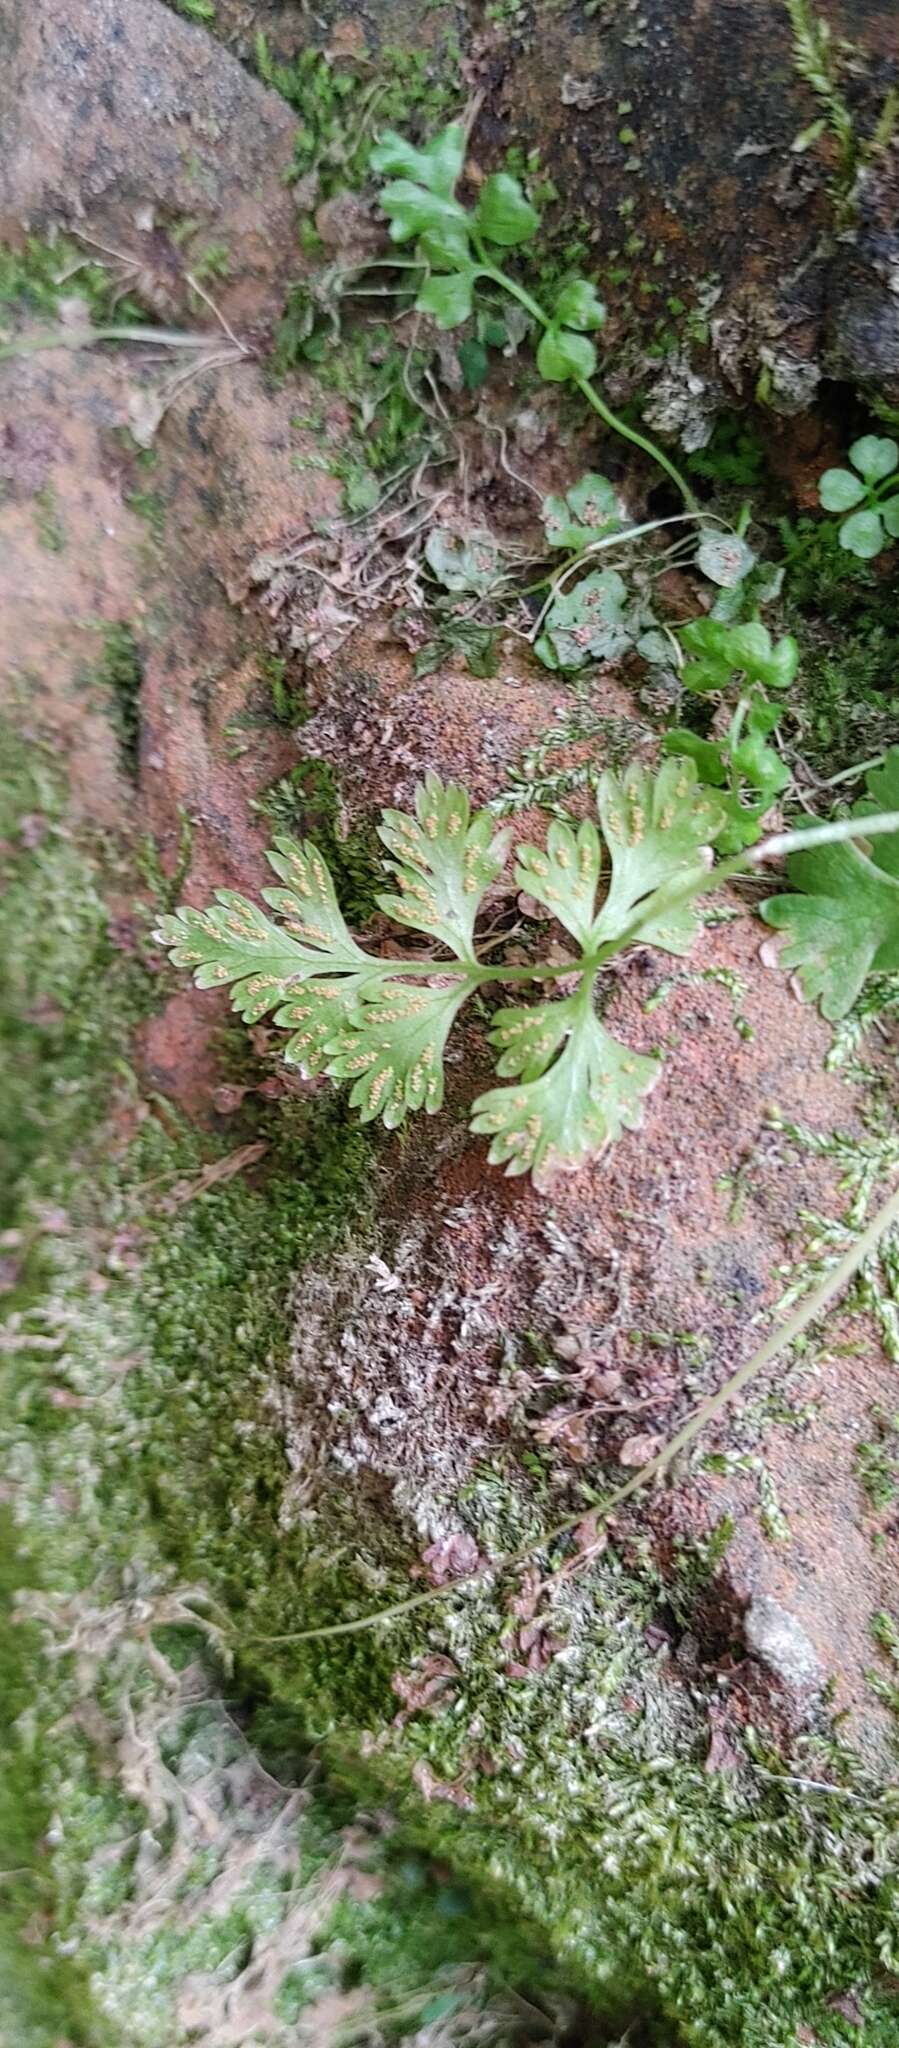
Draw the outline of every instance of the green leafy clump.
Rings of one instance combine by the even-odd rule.
[[[781,964],[795,971],[807,999],[819,1000],[823,1014],[832,1021],[844,1017],[853,1006],[869,973],[899,970],[899,831],[872,838],[869,851],[849,840],[796,853],[787,862],[787,875],[796,894],[771,897],[760,908],[768,924],[789,934],[789,942],[780,953]],[[899,812],[899,747],[891,748],[882,765],[867,772],[867,794],[854,808],[852,816],[861,819],[874,813]]]
[[[783,693],[794,679],[798,666],[798,644],[790,634],[774,642],[768,629],[758,621],[732,626],[708,616],[680,628],[679,639],[688,659],[680,672],[684,688],[697,696],[724,695],[736,684],[739,698],[724,734],[714,740],[681,725],[667,731],[662,744],[667,754],[692,758],[703,782],[719,790],[729,821],[718,842],[720,852],[732,853],[758,840],[766,814],[791,781],[789,771],[770,739],[781,718],[781,706],[767,695],[768,689]]]
[[[668,903],[673,886],[705,875],[708,848],[726,823],[719,799],[699,787],[694,763],[668,761],[655,776],[638,765],[601,777],[597,798],[602,837],[592,821],[552,823],[545,846],[518,846],[514,881],[560,922],[581,951],[568,967],[487,965],[477,952],[474,926],[486,892],[504,873],[509,841],[486,810],[473,812],[466,791],[430,775],[416,793],[414,815],[387,810],[379,831],[393,888],[376,899],[385,915],[427,940],[429,950],[382,958],[363,950],[346,926],[326,864],[315,845],[281,838],[268,858],[284,886],[262,892],[268,911],[229,891],[220,891],[214,906],[163,918],[158,935],[201,988],[231,984],[233,1006],[250,1023],[268,1014],[288,1033],[286,1060],[345,1082],[362,1119],[396,1127],[417,1108],[434,1114],[444,1099],[444,1048],[454,1020],[469,997],[492,982],[544,983],[569,972],[576,987],[561,999],[497,1013],[489,1033],[504,1085],[488,1091],[473,1104],[472,1128],[491,1136],[490,1160],[514,1174],[577,1166],[641,1120],[643,1098],[659,1076],[659,1060],[636,1054],[613,1038],[595,1014],[596,981],[606,960],[638,940],[679,955],[688,951],[698,928],[694,912],[682,902]]]
[[[709,617],[691,621],[680,629],[679,636],[684,650],[690,658],[681,670],[681,680],[688,690],[701,693],[726,690],[736,674],[742,676],[746,682],[780,690],[786,689],[794,679],[798,668],[799,650],[795,638],[789,634],[774,643],[768,629],[757,620],[741,625],[728,625]]]
[[[757,693],[739,702],[724,734],[717,741],[703,737],[684,727],[671,727],[664,736],[663,749],[668,755],[692,758],[703,783],[718,790],[727,812],[728,824],[718,841],[719,851],[726,854],[754,844],[760,836],[763,822],[773,803],[789,784],[790,772],[769,739],[780,718],[780,708]]]
[[[836,467],[825,470],[818,485],[820,503],[827,511],[848,515],[842,519],[838,531],[839,544],[847,552],[863,560],[875,559],[892,540],[899,539],[899,445],[891,438],[868,434],[855,441],[848,452],[852,469]]]
[[[472,316],[479,284],[497,287],[517,301],[538,333],[537,369],[548,382],[574,383],[605,424],[643,450],[667,473],[688,506],[697,510],[693,492],[663,450],[610,410],[594,384],[598,356],[591,336],[604,325],[605,309],[592,279],[574,275],[554,285],[550,303],[543,305],[504,265],[507,254],[532,241],[540,224],[539,216],[518,178],[506,170],[491,173],[480,186],[475,204],[469,208],[456,195],[464,169],[467,135],[463,122],[453,122],[419,148],[393,129],[383,133],[369,155],[370,168],[383,182],[379,197],[393,243],[414,250],[413,269],[419,267],[414,306],[444,329],[458,328]]]

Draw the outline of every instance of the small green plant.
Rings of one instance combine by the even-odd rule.
[[[549,669],[573,672],[591,661],[611,662],[619,658],[635,643],[635,632],[626,618],[627,586],[617,570],[607,569],[592,572],[582,578],[572,591],[559,594],[553,599],[545,619],[543,632],[535,643],[535,652]]]
[[[725,696],[736,683],[739,697],[726,731],[716,739],[701,736],[685,726],[670,728],[663,739],[665,753],[692,758],[704,783],[718,790],[729,820],[718,841],[719,852],[729,854],[758,841],[766,814],[790,781],[790,772],[770,740],[779,722],[782,708],[767,695],[767,690],[785,691],[796,676],[799,656],[798,644],[790,634],[775,642],[767,628],[758,620],[732,626],[708,616],[681,627],[678,638],[689,657],[681,672],[681,682],[691,694]]]
[[[561,284],[548,310],[503,266],[502,255],[533,240],[540,218],[518,179],[505,171],[493,173],[481,185],[475,207],[467,209],[455,195],[463,171],[467,138],[464,124],[452,123],[419,149],[395,131],[386,132],[370,153],[370,168],[388,181],[381,188],[380,203],[389,220],[391,239],[399,245],[414,244],[415,256],[409,267],[422,273],[416,289],[415,306],[447,330],[461,326],[473,313],[476,288],[483,282],[515,298],[540,331],[536,365],[543,379],[575,386],[607,426],[636,445],[666,472],[691,510],[698,509],[691,488],[662,449],[611,411],[593,382],[598,361],[592,337],[604,324],[605,310],[592,281],[578,277]]]
[[[717,843],[720,852],[727,854],[757,842],[765,818],[775,800],[789,784],[790,772],[769,739],[780,718],[780,707],[766,699],[762,693],[756,692],[740,699],[725,733],[717,740],[702,737],[683,727],[670,728],[663,737],[663,750],[668,755],[692,758],[703,783],[717,790],[727,812],[728,822]]]
[[[711,848],[728,821],[717,794],[701,787],[692,760],[667,760],[655,776],[639,764],[601,775],[595,799],[603,836],[589,818],[551,822],[544,847],[521,843],[516,849],[515,886],[560,923],[579,950],[563,962],[486,963],[475,948],[475,923],[485,895],[505,869],[510,834],[495,831],[489,810],[472,811],[467,791],[430,774],[415,793],[415,815],[386,810],[377,833],[391,858],[384,863],[398,893],[374,896],[381,911],[426,939],[432,951],[382,957],[363,951],[345,923],[327,865],[315,844],[279,838],[268,860],[287,887],[262,891],[280,923],[240,894],[221,890],[213,907],[162,917],[156,936],[203,989],[232,984],[232,1005],[250,1023],[268,1014],[289,1033],[284,1056],[291,1063],[351,1084],[350,1101],[366,1123],[378,1119],[393,1130],[414,1110],[438,1111],[444,1094],[443,1056],[450,1029],[469,996],[490,986],[566,981],[561,998],[497,1012],[488,1031],[502,1085],[474,1101],[470,1128],[491,1138],[489,1161],[542,1182],[556,1169],[573,1170],[641,1121],[644,1098],[660,1075],[660,1058],[635,1053],[608,1032],[595,1013],[596,988],[607,963],[637,943],[685,956],[699,928],[693,900],[769,855],[843,846],[849,839],[884,837],[888,853],[899,866],[899,807],[778,836],[714,865]],[[899,748],[887,793],[899,799]],[[892,939],[899,960],[899,918]],[[890,883],[899,906],[899,880]]]
[[[547,545],[551,548],[560,548],[575,556],[601,538],[622,529],[623,522],[614,486],[603,476],[588,472],[564,496],[550,495],[543,500],[542,514]]]
[[[833,467],[822,473],[818,487],[820,503],[826,511],[849,514],[841,522],[838,531],[839,544],[846,551],[865,561],[877,557],[890,542],[899,538],[899,445],[890,437],[865,435],[854,442],[848,451],[852,469]]]
[[[899,970],[899,830],[874,839],[868,852],[851,839],[794,854],[788,861],[788,878],[796,894],[772,897],[760,906],[767,923],[790,934],[790,943],[780,953],[781,964],[795,971],[807,999],[819,999],[823,1014],[832,1021],[844,1017],[854,1005],[868,974]],[[881,766],[867,771],[867,792],[851,813],[862,831],[865,816],[899,810],[899,747],[892,748]]]
[[[799,660],[799,648],[794,636],[787,634],[775,642],[767,628],[758,620],[739,625],[729,625],[710,617],[691,621],[679,630],[679,638],[689,658],[681,672],[681,680],[688,690],[701,694],[725,691],[737,675],[750,685],[785,691],[795,678]]]
[[[875,1433],[871,1439],[862,1442],[857,1446],[856,1461],[858,1476],[872,1508],[879,1513],[891,1507],[899,1492],[899,1414],[888,1415],[876,1405],[870,1413]]]
[[[899,445],[886,434],[862,434],[861,440],[854,440],[850,454],[851,469],[825,469],[817,487],[817,494],[825,512],[849,512],[838,528],[838,539],[848,555],[858,555],[859,561],[870,561],[893,541],[899,541]]]
[[[347,929],[326,864],[315,845],[280,839],[268,858],[285,887],[262,892],[280,923],[242,896],[222,890],[213,908],[162,918],[158,936],[204,988],[231,983],[233,1005],[248,1022],[273,1012],[275,1023],[289,1031],[285,1059],[352,1084],[350,1099],[366,1122],[379,1118],[392,1129],[418,1108],[434,1114],[444,1099],[443,1055],[449,1031],[468,997],[494,983],[528,985],[570,975],[576,987],[558,1000],[498,1011],[489,1030],[502,1085],[486,1092],[473,1105],[472,1128],[491,1137],[490,1159],[514,1174],[577,1166],[641,1120],[643,1098],[659,1076],[660,1060],[632,1052],[608,1032],[595,1014],[596,982],[606,962],[638,939],[678,955],[688,952],[698,927],[690,904],[667,902],[673,887],[706,875],[706,852],[725,821],[716,796],[700,789],[693,763],[669,761],[654,776],[638,765],[602,776],[596,802],[611,869],[604,902],[596,908],[604,862],[602,841],[593,821],[551,823],[545,847],[520,845],[514,881],[561,923],[580,950],[567,966],[486,964],[475,949],[475,921],[484,896],[505,867],[509,837],[484,809],[473,814],[466,791],[430,775],[416,793],[415,816],[387,810],[379,830],[396,892],[376,897],[381,910],[442,951],[383,958],[364,952]]]

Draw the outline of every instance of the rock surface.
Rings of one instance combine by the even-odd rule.
[[[267,328],[283,303],[285,278],[296,255],[295,206],[284,176],[290,167],[296,122],[289,108],[211,40],[207,32],[154,0],[7,0],[0,29],[0,133],[0,233],[5,237],[64,223],[118,254],[141,296],[162,316],[204,312],[186,279],[213,247],[217,252],[214,290],[218,306],[233,323]]]

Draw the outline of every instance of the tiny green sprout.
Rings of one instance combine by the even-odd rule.
[[[839,544],[844,550],[864,560],[876,558],[891,541],[899,538],[899,445],[891,438],[868,434],[855,441],[849,450],[850,469],[836,467],[826,470],[819,479],[818,492],[821,505],[826,511],[849,514],[841,521],[838,531]]]
[[[540,218],[518,179],[506,171],[492,173],[481,183],[475,205],[467,208],[455,195],[464,167],[467,136],[463,123],[453,123],[419,149],[393,130],[382,135],[370,151],[370,168],[383,182],[379,197],[393,243],[413,246],[422,274],[414,305],[444,329],[455,329],[471,317],[479,283],[495,286],[519,302],[538,331],[537,368],[546,381],[574,384],[606,425],[638,447],[665,471],[692,512],[699,510],[692,490],[663,450],[611,410],[595,386],[597,351],[591,336],[601,330],[606,313],[592,280],[574,276],[561,285],[547,308],[504,266],[503,257],[534,239]]]

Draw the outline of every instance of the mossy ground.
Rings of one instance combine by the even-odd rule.
[[[1,1025],[11,1084],[4,1100],[2,1225],[19,1269],[5,1301],[4,1436],[13,1507],[4,1509],[0,1690],[13,1746],[1,1796],[0,2028],[24,2048],[48,2048],[64,2037],[78,2048],[173,2048],[185,1981],[208,1978],[207,2005],[227,2000],[246,1960],[281,1942],[258,2038],[277,2039],[325,1995],[347,2001],[345,2039],[405,2040],[423,2023],[481,2027],[478,2040],[518,2040],[508,1987],[553,2004],[558,1977],[535,1932],[500,1921],[464,1886],[436,1873],[428,1855],[372,1831],[363,1843],[364,1882],[331,1893],[357,1807],[347,1794],[316,1786],[248,1854],[245,1774],[270,1786],[231,1713],[231,1701],[284,1784],[284,1801],[311,1770],[305,1742],[334,1710],[320,1672],[299,1713],[263,1707],[224,1672],[202,1622],[175,1590],[186,1568],[215,1587],[234,1624],[248,1605],[261,1625],[305,1612],[316,1570],[331,1607],[342,1597],[331,1566],[299,1533],[276,1535],[284,1458],[266,1407],[287,1340],[287,1287],[300,1262],[352,1228],[363,1233],[374,1193],[371,1148],[332,1102],[268,1116],[266,1173],[178,1203],[194,1177],[227,1147],[151,1112],[128,1141],[138,1094],[128,1060],[129,1033],[155,997],[145,965],[111,945],[103,894],[106,846],[80,846],[67,824],[64,793],[50,761],[5,732],[3,941],[13,974]],[[388,1665],[365,1649],[341,1668],[361,1721],[377,1724],[392,1707]],[[222,1821],[210,1844],[190,1802],[197,1784]],[[199,1700],[191,1709],[159,1675],[163,1657]],[[267,1698],[265,1665],[250,1659],[256,1683]],[[165,1911],[149,1912],[146,1895],[165,1897]]]
[[[238,1660],[238,1695],[274,1703],[248,1710],[251,1732],[282,1760],[317,1741],[356,1798],[393,1798],[419,1842],[477,1886],[486,1883],[548,1932],[569,1981],[614,2017],[658,2012],[655,2035],[720,2048],[789,2048],[810,2021],[824,2044],[852,2038],[829,1997],[853,1989],[875,2048],[893,2041],[895,1798],[870,1784],[823,1732],[801,1751],[795,1770],[844,1784],[845,1798],[755,1785],[750,1764],[731,1779],[703,1772],[703,1726],[653,1674],[643,1635],[657,1596],[652,1576],[608,1560],[555,1604],[552,1624],[569,1646],[535,1681],[507,1677],[504,1616],[491,1593],[444,1611],[431,1627],[299,1647],[264,1639],[385,1601],[406,1583],[399,1534],[360,1535],[356,1500],[278,1524],[286,1477],[273,1398],[286,1353],[286,1286],[305,1256],[322,1256],[348,1228],[363,1239],[377,1189],[377,1157],[331,1102],[272,1113],[266,1167],[181,1200],[218,1146],[150,1110],[117,1158],[109,1154],[109,1096],[124,1128],[137,1099],[126,1055],[128,1028],[150,998],[143,968],[109,948],[99,866],[70,838],[54,774],[32,756],[14,778],[7,957],[15,960],[14,1099],[4,1185],[17,1167],[25,1259],[10,1323],[17,1342],[6,1356],[21,1584],[40,1589],[45,1628],[79,1638],[77,1659],[46,1666],[33,1625],[8,1631],[16,1710],[33,1693],[41,1706],[18,1722],[31,1761],[8,1826],[20,1879],[3,1900],[9,1921],[54,1917],[64,1948],[43,1965],[24,1942],[13,1988],[22,2039],[43,2048],[64,2023],[72,2040],[101,2043],[107,2014],[122,2039],[169,2048],[174,1997],[191,1972],[229,1981],[266,1913],[285,1913],[291,1887],[239,1886],[224,1916],[192,1907],[189,1927],[152,1928],[141,1956],[154,1997],[138,2006],[138,1974],[125,1960],[120,1918],[140,1895],[135,1780],[111,1780],[92,1726],[79,1723],[79,1669],[118,1743],[126,1711],[144,1733],[158,1711],[145,1643],[191,1645],[190,1599],[172,1624],[173,1588],[207,1585]],[[340,1900],[320,1976],[418,1984],[474,1953],[476,1906],[448,1904],[427,1873],[406,1882],[401,1858],[377,1904]],[[450,1652],[460,1672],[442,1707],[397,1727],[390,1673],[435,1646]],[[494,1471],[475,1486],[467,1508],[479,1535],[537,1523]],[[512,1936],[508,1914],[488,1942],[491,1981],[528,1978],[529,1934]],[[16,815],[46,820],[36,846],[17,845]],[[83,1967],[93,1970],[98,2018],[85,2018]],[[326,1801],[315,1824],[333,1844],[335,1821]],[[623,1689],[642,1699],[636,1722],[620,1705]],[[105,1640],[109,1612],[126,1616]],[[197,1861],[199,1891],[213,1867]]]

